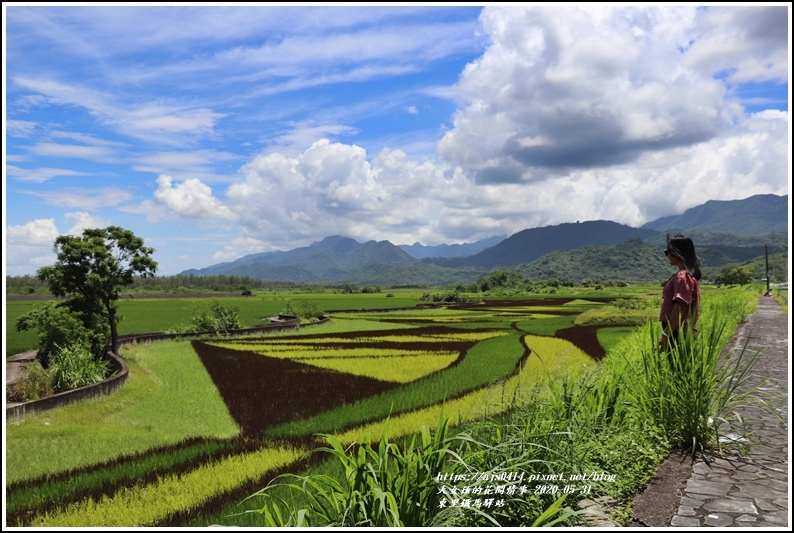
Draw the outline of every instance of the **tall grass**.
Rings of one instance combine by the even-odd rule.
[[[674,446],[692,454],[719,447],[720,433],[744,434],[744,422],[734,411],[737,406],[750,402],[757,387],[747,387],[746,382],[760,354],[748,352],[746,344],[732,357],[723,353],[736,324],[747,319],[746,301],[741,295],[731,294],[710,304],[704,311],[705,320],[701,320],[702,332],[696,340],[690,332],[663,352],[656,345],[662,330],[657,322],[645,325],[645,342],[641,343],[639,360],[629,364],[624,375],[628,385],[626,389],[631,399],[652,424],[663,428]]]
[[[48,370],[52,375],[54,391],[59,392],[74,389],[101,381],[105,378],[108,371],[108,363],[104,360],[97,359],[86,349],[76,344],[70,346],[62,347],[56,352],[50,355],[50,363]]]
[[[662,432],[646,425],[621,399],[622,384],[616,381],[601,366],[561,375],[547,387],[526,391],[523,397],[516,399],[514,409],[504,415],[472,424],[465,428],[479,444],[463,458],[474,471],[496,474],[500,472],[524,472],[529,493],[511,498],[506,505],[492,511],[491,516],[501,526],[519,527],[532,524],[549,509],[558,508],[557,524],[569,526],[588,524],[589,514],[600,515],[598,511],[578,512],[576,504],[581,500],[609,496],[618,501],[624,501],[639,491],[655,472],[656,467],[667,452],[668,444]],[[462,527],[488,526],[487,522],[474,515],[461,515],[455,525]]]
[[[332,455],[343,467],[342,479],[325,475],[313,476],[283,475],[253,496],[267,496],[265,505],[257,511],[262,515],[264,525],[270,527],[303,526],[403,527],[432,525],[441,497],[437,480],[440,473],[444,472],[451,457],[460,458],[454,448],[463,437],[449,435],[447,419],[441,419],[434,434],[424,425],[404,448],[390,441],[385,431],[377,445],[369,440],[346,447],[333,435],[322,435],[329,445],[315,451]],[[295,500],[269,496],[271,489],[284,485],[298,491],[305,506]]]
[[[589,370],[553,384],[551,390],[539,385],[520,402],[521,406],[509,414],[471,425],[452,437],[448,420],[442,411],[434,435],[424,426],[402,446],[388,440],[388,428],[376,444],[369,435],[344,447],[343,441],[331,435],[324,435],[328,446],[315,451],[333,456],[342,466],[342,476],[285,474],[251,497],[266,497],[263,506],[251,512],[260,513],[264,527],[306,526],[445,527],[584,525],[589,515],[606,516],[598,511],[576,509],[575,502],[592,495],[610,493],[634,494],[640,488],[635,471],[627,480],[613,481],[631,469],[645,468],[640,481],[648,480],[666,449],[664,439],[657,433],[639,429],[628,439],[617,430],[603,431],[603,426],[614,418],[616,387],[606,379],[594,384]],[[605,471],[618,474],[611,479],[596,479],[585,482],[580,479]],[[594,444],[604,438],[615,444],[602,452],[593,450]],[[630,444],[639,451],[632,456],[623,453]],[[532,480],[558,476],[557,481],[547,483]]]
[[[505,473],[476,471],[465,459],[468,448],[482,446],[465,433],[450,434],[447,419],[441,415],[434,433],[425,425],[403,445],[389,440],[386,431],[376,445],[369,439],[344,447],[333,435],[324,435],[328,445],[316,451],[331,455],[342,467],[342,477],[284,474],[251,497],[265,496],[265,504],[254,512],[261,514],[264,527],[325,526],[358,527],[440,527],[481,522],[489,526],[500,526],[497,509],[510,504],[521,504],[526,496],[516,485],[511,485],[516,490],[503,497],[477,496],[486,485],[485,480]],[[529,522],[532,526],[553,525],[585,513],[562,506],[567,495],[557,496],[546,508],[540,508]],[[469,500],[480,502],[479,506],[473,504],[461,505],[456,497],[457,489],[453,480],[463,479],[474,492]],[[271,496],[271,491],[284,493],[287,487],[288,497]]]

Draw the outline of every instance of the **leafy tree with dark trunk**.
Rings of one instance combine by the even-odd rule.
[[[755,274],[754,268],[750,265],[729,265],[722,268],[719,274],[716,276],[715,281],[717,284],[736,285],[742,285],[750,283],[753,281]]]
[[[76,346],[90,353],[93,357],[100,359],[107,348],[109,330],[106,323],[96,315],[87,315],[66,302],[56,303],[51,302],[40,308],[35,309],[19,317],[16,322],[16,331],[25,331],[34,329],[40,331],[37,357],[44,368],[49,367],[50,358],[64,348]]]
[[[37,277],[47,283],[52,295],[68,297],[66,305],[82,314],[84,318],[99,317],[107,321],[110,330],[112,351],[118,354],[117,303],[121,288],[132,284],[135,276],[148,277],[154,276],[158,264],[150,257],[155,249],[144,246],[144,241],[129,230],[114,225],[103,229],[86,229],[81,236],[61,235],[55,240],[54,249],[57,256],[57,263],[37,270]]]

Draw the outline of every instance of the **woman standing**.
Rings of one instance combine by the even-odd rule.
[[[701,277],[700,264],[692,239],[679,234],[671,237],[668,233],[667,238],[667,248],[664,252],[672,266],[676,266],[677,270],[664,285],[662,304],[659,317],[662,327],[662,334],[659,340],[660,348],[665,351],[673,344],[683,339],[686,335],[691,334],[693,339],[697,337],[697,323],[699,316],[701,299],[699,281]]]

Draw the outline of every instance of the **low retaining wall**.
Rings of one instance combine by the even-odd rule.
[[[126,362],[119,356],[111,352],[107,352],[106,357],[111,369],[111,376],[103,381],[75,389],[58,393],[54,395],[11,405],[6,408],[6,418],[20,419],[27,414],[31,414],[63,406],[76,401],[108,395],[114,392],[126,382],[129,372]]]
[[[111,394],[117,390],[127,381],[129,372],[126,362],[119,356],[109,351],[106,356],[112,372],[111,376],[103,381],[43,398],[6,406],[6,418],[20,419],[26,415],[64,406],[77,401]],[[300,318],[285,318],[285,319],[255,327],[229,331],[227,335],[234,336],[283,331],[294,329],[300,325]],[[195,333],[165,334],[160,333],[146,333],[134,335],[119,336],[119,347],[180,338],[194,338],[200,336]],[[325,323],[330,319],[326,317],[309,325]]]
[[[119,336],[119,347],[144,343],[182,338],[195,338],[204,335],[212,335],[209,333],[198,333],[194,332],[169,334],[152,332],[154,333],[147,333]],[[230,336],[248,335],[259,333],[266,333],[290,330],[295,328],[300,325],[300,318],[289,318],[254,327],[228,331],[223,335]],[[325,318],[318,323],[329,320]]]

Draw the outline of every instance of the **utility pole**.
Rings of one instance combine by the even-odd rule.
[[[765,245],[765,252],[766,274],[766,292],[764,296],[768,296],[767,297],[771,296],[770,287],[769,272],[768,249],[767,245]]]

